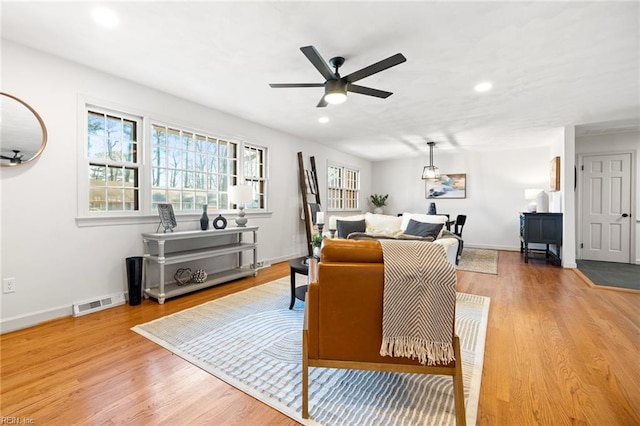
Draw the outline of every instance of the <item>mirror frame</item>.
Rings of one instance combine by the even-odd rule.
[[[5,92],[0,92],[0,96],[5,96],[18,102],[28,109],[35,117],[40,125],[42,133],[42,139],[40,147],[36,153],[33,156],[26,160],[24,160],[19,163],[10,163],[8,164],[0,163],[0,167],[14,167],[18,166],[23,165],[30,162],[39,157],[46,147],[48,136],[47,130],[43,120],[39,114],[28,104],[19,98],[13,95],[9,94]]]

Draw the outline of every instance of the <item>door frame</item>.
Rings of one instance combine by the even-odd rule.
[[[631,155],[630,166],[630,188],[631,192],[630,209],[630,235],[629,260],[630,264],[636,264],[636,249],[636,230],[639,219],[636,209],[637,202],[636,197],[637,190],[636,185],[637,180],[636,175],[636,150],[622,150],[620,151],[590,152],[581,153],[577,155],[575,179],[574,183],[576,192],[575,202],[576,210],[576,259],[582,259],[582,250],[581,245],[583,241],[582,229],[583,215],[583,210],[582,205],[584,188],[581,186],[584,163],[584,157],[593,156],[597,156],[627,154]]]

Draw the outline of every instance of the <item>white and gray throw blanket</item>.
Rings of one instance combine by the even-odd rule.
[[[383,339],[380,352],[382,356],[417,358],[421,364],[433,365],[451,362],[455,360],[452,344],[452,334],[454,322],[456,295],[456,276],[455,269],[448,260],[444,248],[437,244],[421,241],[379,240],[382,246],[384,263],[383,316]]]

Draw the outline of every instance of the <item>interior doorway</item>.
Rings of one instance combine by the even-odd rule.
[[[631,176],[632,158],[631,153],[617,153],[613,154],[585,154],[579,166],[581,172],[580,199],[581,215],[579,255],[580,259],[622,263],[631,263],[631,228],[632,224],[631,211]]]

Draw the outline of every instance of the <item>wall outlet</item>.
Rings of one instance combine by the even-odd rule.
[[[13,277],[9,278],[7,278],[3,279],[3,293],[11,293],[16,291],[16,279]]]

